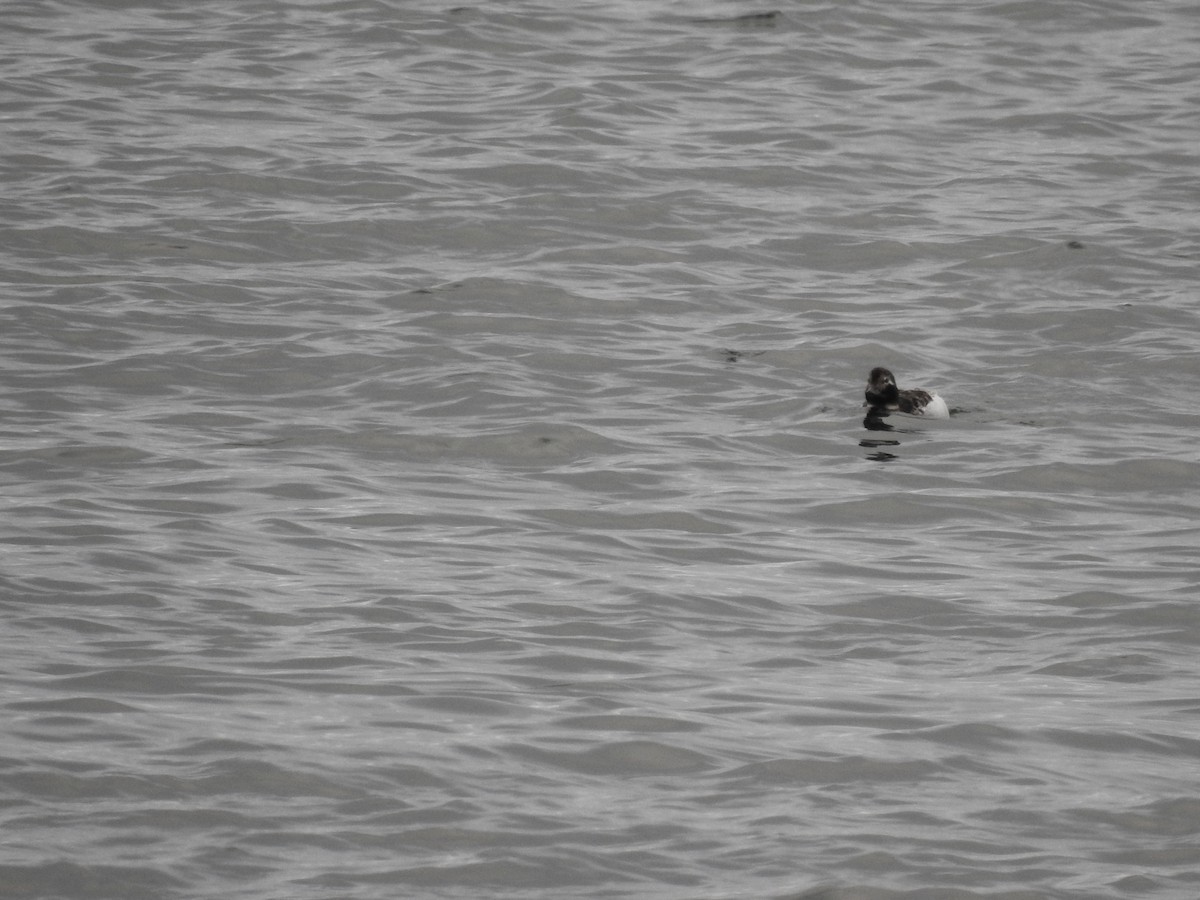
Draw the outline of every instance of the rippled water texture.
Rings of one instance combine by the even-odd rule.
[[[1199,8],[1194,2],[786,2],[775,11],[734,2],[335,2],[76,3],[30,0],[0,10],[0,541],[0,894],[7,898],[383,900],[406,897],[890,900],[1200,897],[1199,497]],[[947,397],[953,416],[940,422],[894,416],[864,428],[862,387],[872,365]]]

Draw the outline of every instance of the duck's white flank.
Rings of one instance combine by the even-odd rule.
[[[950,414],[948,407],[944,399],[938,393],[933,393],[929,401],[918,414],[928,417],[935,418],[948,418]]]

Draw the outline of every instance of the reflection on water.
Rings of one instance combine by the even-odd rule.
[[[885,420],[891,415],[890,411],[883,407],[868,407],[863,423],[864,428],[873,431],[890,431],[895,430],[895,426]]]

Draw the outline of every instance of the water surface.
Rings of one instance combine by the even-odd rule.
[[[669,897],[1189,899],[1200,889],[1198,530],[1197,291],[1196,8],[1183,2],[826,4],[634,3],[227,2],[175,8],[135,2],[85,6],[36,0],[5,12],[0,167],[0,480],[2,893],[23,898]],[[889,433],[864,429],[861,390],[874,364],[949,399],[949,421],[892,418]]]

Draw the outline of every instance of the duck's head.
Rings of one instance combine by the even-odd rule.
[[[899,392],[894,376],[890,370],[882,367],[876,367],[871,370],[866,388],[865,395],[867,404],[871,406],[882,406],[897,402],[899,397]]]

